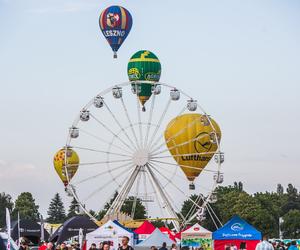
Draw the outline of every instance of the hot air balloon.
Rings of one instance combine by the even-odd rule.
[[[148,83],[139,83],[139,81],[147,81],[158,82],[160,78],[161,72],[161,65],[159,60],[155,54],[147,50],[142,50],[137,52],[130,58],[127,69],[128,73],[129,80],[135,82],[131,85],[138,96],[143,108],[142,110],[145,111],[145,106],[144,106],[146,102],[150,97],[152,93],[152,89],[153,85]]]
[[[78,170],[79,160],[78,154],[73,150],[69,148],[65,149],[66,148],[63,148],[56,153],[53,160],[54,166],[55,169],[58,175],[66,187],[69,183],[69,182],[73,177],[77,171]],[[66,167],[67,169],[68,177],[67,179],[66,173]],[[65,159],[65,155],[67,155],[67,159]]]
[[[99,22],[100,28],[104,36],[108,42],[114,53],[114,58],[117,58],[117,52],[120,47],[125,40],[129,33],[131,29],[132,25],[132,19],[131,15],[128,10],[123,7],[119,6],[111,6],[102,11],[99,18]]]
[[[221,136],[221,132],[219,126],[213,119],[209,118],[205,115],[197,114],[185,114],[178,116],[169,122],[164,134],[165,140],[169,151],[184,173],[190,182],[190,189],[195,189],[194,180],[202,171],[211,159],[218,148],[218,144],[217,141],[220,142]]]

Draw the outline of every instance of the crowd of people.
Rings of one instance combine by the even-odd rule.
[[[296,241],[293,241],[285,243],[282,241],[269,241],[268,237],[264,236],[262,242],[258,243],[255,250],[300,250],[300,243],[298,246]],[[63,243],[55,245],[51,242],[43,241],[39,246],[38,250],[81,250],[79,243],[72,243],[74,244],[67,243]],[[93,242],[88,250],[110,250],[111,248],[112,242],[109,241],[99,242],[98,246]],[[127,236],[123,236],[121,242],[118,247],[118,250],[134,250],[134,248],[129,245],[129,239]],[[160,248],[158,248],[155,246],[151,246],[150,250],[172,250],[177,250],[177,246],[174,242],[170,249],[167,248],[167,244],[164,242]],[[28,241],[21,241],[19,250],[29,250]],[[244,249],[238,249],[234,244],[225,246],[225,250],[246,250],[246,246]],[[201,248],[198,250],[202,250]]]

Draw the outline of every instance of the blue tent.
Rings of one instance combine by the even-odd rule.
[[[212,236],[213,240],[261,240],[262,236],[260,231],[256,230],[253,226],[249,224],[238,216],[236,215],[221,228],[214,232],[213,232]]]

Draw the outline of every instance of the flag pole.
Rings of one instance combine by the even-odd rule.
[[[6,220],[7,234],[8,236],[6,249],[9,250],[10,250],[11,233],[11,226],[10,213],[8,208],[6,208]]]
[[[41,220],[41,241],[42,241],[46,240],[43,238],[45,238],[44,233],[44,222],[42,214],[40,218]]]
[[[20,219],[19,210],[18,213],[18,246],[20,249]]]

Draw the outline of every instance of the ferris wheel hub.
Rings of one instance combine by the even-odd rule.
[[[149,162],[150,154],[149,156],[149,151],[146,149],[138,149],[133,155],[133,156],[132,160],[135,165],[138,166],[144,166]]]

